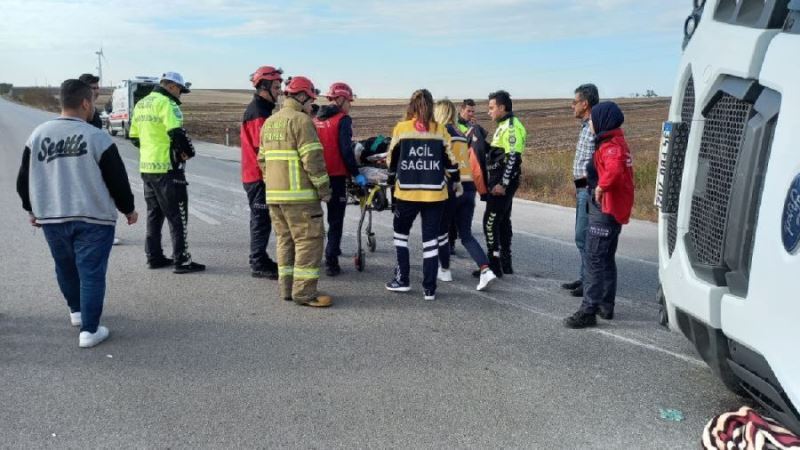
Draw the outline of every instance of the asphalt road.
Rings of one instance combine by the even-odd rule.
[[[0,100],[0,207],[5,211],[0,229],[5,242],[0,259],[0,448],[286,447],[319,448],[697,448],[703,425],[715,414],[738,407],[744,400],[727,393],[685,339],[656,325],[656,226],[636,221],[623,229],[618,258],[620,281],[617,318],[589,331],[563,329],[560,321],[580,304],[557,287],[574,276],[578,257],[572,241],[574,210],[522,201],[513,206],[515,274],[498,282],[488,292],[476,293],[463,247],[454,261],[455,283],[441,284],[435,303],[422,300],[419,230],[412,232],[412,293],[390,294],[382,286],[390,278],[394,260],[389,213],[375,214],[378,252],[368,255],[366,272],[357,273],[346,257],[342,276],[321,279],[321,289],[335,297],[335,306],[326,310],[304,308],[278,300],[276,282],[250,278],[247,264],[248,208],[239,179],[238,150],[198,143],[200,156],[189,162],[190,221],[189,242],[195,260],[209,265],[206,273],[181,276],[145,269],[143,222],[130,227],[120,222],[116,231],[124,243],[112,250],[103,323],[111,329],[111,339],[95,349],[78,349],[76,329],[69,326],[66,304],[59,293],[44,236],[28,226],[14,187],[23,145],[31,130],[50,115]],[[117,138],[130,173],[139,212],[145,213],[135,147]],[[354,253],[357,209],[348,210],[343,251]],[[659,418],[660,407],[681,410],[686,419],[675,423]]]

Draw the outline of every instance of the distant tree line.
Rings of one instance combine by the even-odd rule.
[[[10,93],[13,88],[13,84],[9,83],[0,83],[0,95],[6,95]]]

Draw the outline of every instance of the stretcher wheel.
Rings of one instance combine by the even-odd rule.
[[[376,239],[374,235],[375,234],[369,234],[367,238],[368,247],[371,253],[376,251]]]
[[[358,272],[363,272],[365,267],[365,254],[363,251],[359,251],[359,252],[354,258],[354,263],[356,268]]]

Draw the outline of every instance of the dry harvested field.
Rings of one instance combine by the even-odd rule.
[[[571,115],[570,99],[543,99],[539,100],[515,100],[514,107],[515,113],[528,129],[528,139],[523,168],[523,184],[519,194],[523,198],[569,206],[574,205],[574,188],[571,182],[571,169],[579,123]],[[669,98],[649,99],[617,99],[626,115],[625,131],[633,153],[636,189],[636,201],[634,207],[634,218],[657,220],[656,209],[652,206],[661,123],[667,117]],[[239,127],[244,109],[252,97],[251,90],[196,90],[182,98],[186,126],[191,136],[197,139],[224,144],[227,130],[231,146],[239,146]],[[380,134],[388,135],[397,121],[403,116],[407,99],[356,99],[352,111],[355,138],[360,139]],[[40,91],[29,93],[30,103],[45,109],[57,108],[57,101],[44,101],[43,97],[51,97]],[[478,116],[482,124],[492,132],[493,126],[486,115],[486,101],[481,101],[477,105]],[[102,105],[110,93],[105,89],[97,104]],[[24,103],[25,91],[21,90],[21,99]],[[50,89],[50,93],[57,94],[57,89]]]
[[[571,182],[571,169],[579,123],[572,117],[570,99],[544,99],[540,100],[515,100],[514,106],[515,114],[522,120],[528,131],[527,149],[524,158],[522,197],[539,201],[570,206],[574,204],[574,188]],[[656,221],[656,209],[652,206],[661,123],[667,117],[669,98],[650,99],[617,99],[626,115],[625,131],[633,153],[636,185],[636,202],[634,208],[634,217]],[[252,97],[251,91],[196,90],[184,97],[184,109],[186,124],[191,136],[204,140],[220,143],[225,142],[225,130],[229,129],[230,145],[238,145],[238,127],[245,107]],[[360,139],[380,134],[388,135],[397,121],[403,116],[407,99],[356,99],[352,111],[355,138]],[[486,102],[478,102],[477,113],[482,124],[491,131],[493,127],[486,115]]]

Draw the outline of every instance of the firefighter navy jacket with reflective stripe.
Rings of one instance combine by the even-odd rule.
[[[275,106],[275,104],[255,94],[253,99],[248,106],[243,116],[242,125],[240,131],[241,155],[242,183],[251,183],[263,181],[263,176],[257,161],[260,143],[260,133],[263,125],[267,118],[271,116]]]
[[[330,195],[330,185],[322,150],[312,119],[303,112],[301,103],[292,98],[287,98],[280,110],[265,121],[261,131],[260,151],[258,158],[259,164],[263,169],[264,179],[266,187],[266,199],[268,204],[305,203],[312,203]]]
[[[430,121],[427,131],[413,119],[400,122],[395,126],[389,150],[388,163],[390,176],[396,177],[394,197],[401,200],[424,202],[433,202],[442,201],[448,198],[446,171],[451,170],[451,181],[459,181],[459,174],[456,161],[450,149],[450,137],[445,127]]]
[[[521,172],[522,154],[525,148],[527,133],[521,122],[513,114],[509,114],[499,121],[488,151],[486,157],[486,163],[488,175],[488,183],[487,187],[491,190],[497,184],[507,187],[513,182],[518,182]]]

